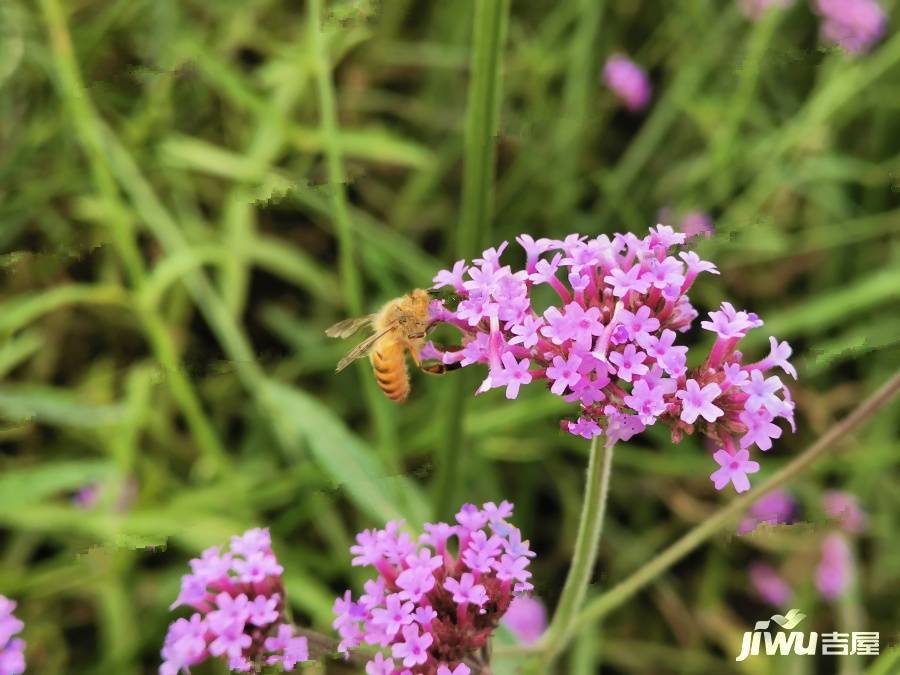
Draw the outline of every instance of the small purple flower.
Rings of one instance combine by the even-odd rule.
[[[446,286],[452,286],[456,292],[461,292],[464,290],[463,281],[464,276],[468,268],[463,259],[456,262],[451,270],[442,270],[433,278],[434,288],[440,288]]]
[[[410,625],[403,628],[402,632],[404,641],[395,643],[392,648],[392,653],[395,658],[402,659],[403,665],[407,668],[425,663],[428,659],[428,649],[432,643],[434,638],[430,633],[425,632],[420,634],[418,625]]]
[[[646,293],[650,285],[648,281],[642,278],[642,272],[638,266],[634,266],[626,271],[617,268],[612,270],[603,280],[613,288],[613,295],[618,298],[624,297],[628,292],[633,291],[636,293]]]
[[[633,344],[628,344],[622,352],[614,352],[609,356],[609,360],[617,369],[617,376],[626,382],[631,382],[637,376],[645,375],[649,370],[648,366],[644,365],[646,354],[642,351],[637,350]]]
[[[577,435],[587,439],[591,439],[601,434],[602,430],[599,424],[592,419],[580,416],[576,422],[567,421],[567,430],[574,435]]]
[[[823,507],[827,515],[836,520],[846,532],[856,535],[860,534],[866,529],[868,517],[860,505],[858,499],[852,494],[841,491],[828,491],[823,496]]]
[[[463,663],[461,663],[451,670],[449,666],[444,665],[438,666],[437,675],[471,675],[471,669]]]
[[[756,562],[751,565],[749,571],[750,582],[759,597],[769,604],[778,607],[782,607],[789,603],[793,595],[791,588],[783,577],[772,567],[766,563]]]
[[[393,675],[395,672],[395,664],[393,659],[385,658],[383,654],[377,653],[373,659],[366,664],[366,675]]]
[[[21,675],[25,670],[25,662],[24,655],[25,643],[21,638],[13,637],[24,629],[24,623],[14,615],[17,603],[0,594],[0,675]]]
[[[688,424],[693,424],[698,416],[702,416],[707,422],[713,422],[720,416],[724,414],[722,409],[712,403],[722,392],[718,385],[714,383],[707,384],[701,389],[696,380],[690,379],[685,382],[685,389],[676,391],[675,396],[682,401],[682,411],[679,419]]]
[[[707,213],[700,211],[690,211],[683,216],[681,221],[678,226],[679,230],[689,238],[701,236],[708,239],[714,234],[715,230],[712,219]],[[776,2],[789,0],[773,0]]]
[[[815,573],[816,586],[824,598],[828,600],[835,600],[847,591],[852,580],[853,570],[853,561],[849,543],[840,533],[834,532],[825,537],[821,545],[821,557]]]
[[[501,361],[504,367],[494,380],[497,384],[506,386],[506,399],[517,399],[520,386],[531,382],[532,377],[529,371],[530,360],[526,358],[518,361],[511,352],[506,352],[501,356]]]
[[[720,449],[715,452],[713,457],[721,467],[710,476],[716,489],[721,491],[730,481],[738,493],[746,491],[750,488],[750,482],[746,475],[758,472],[760,467],[757,462],[749,460],[749,452],[745,450],[739,450],[733,454],[724,449]]]
[[[414,619],[413,615],[414,603],[410,601],[404,602],[398,593],[385,597],[385,607],[372,610],[372,625],[380,627],[388,638],[393,638],[402,627],[411,624]]]
[[[815,0],[815,11],[823,17],[822,34],[825,39],[839,45],[851,54],[859,54],[867,51],[884,35],[886,24],[886,14],[876,0]]]
[[[452,593],[453,601],[459,604],[472,604],[481,608],[487,602],[488,598],[485,588],[481,584],[476,584],[473,574],[469,573],[464,573],[459,580],[452,578],[445,579],[444,588]]]
[[[738,534],[745,534],[754,530],[758,524],[764,523],[773,525],[784,524],[792,522],[797,503],[786,490],[778,489],[764,495],[755,501],[748,510],[748,514],[740,524],[738,528]]]
[[[534,644],[543,634],[547,627],[547,615],[545,606],[540,600],[532,596],[522,595],[513,599],[502,622],[518,639],[524,645]]]
[[[553,359],[553,365],[547,369],[547,377],[554,382],[551,387],[551,391],[556,394],[560,395],[568,388],[574,388],[578,383],[582,377],[578,370],[583,358],[575,354],[573,354],[566,358],[558,356]]]
[[[648,77],[642,69],[624,55],[616,54],[608,59],[603,70],[603,77],[606,84],[623,102],[630,111],[640,111],[646,106],[650,99],[652,90]]]

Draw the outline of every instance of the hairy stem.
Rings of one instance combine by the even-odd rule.
[[[584,600],[593,572],[597,556],[608,496],[614,445],[602,448],[599,436],[592,439],[585,491],[573,558],[563,590],[550,624],[540,643],[540,659],[541,671],[546,671],[550,666],[563,646],[568,640],[578,612]]]

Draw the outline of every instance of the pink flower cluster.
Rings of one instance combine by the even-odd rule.
[[[569,432],[589,439],[605,433],[607,444],[628,439],[658,421],[671,426],[673,442],[679,442],[684,434],[703,433],[719,447],[713,456],[721,467],[710,476],[719,491],[731,482],[739,493],[750,488],[747,476],[760,468],[748,455],[752,445],[766,452],[783,431],[774,422],[781,417],[793,425],[793,402],[779,376],[765,374],[776,366],[796,378],[788,343],[771,338],[769,356],[748,364],[737,345],[750,330],[763,324],[755,314],[737,310],[726,301],[700,325],[717,336],[714,345],[699,367],[688,369],[688,347],[677,344],[678,335],[690,329],[697,315],[687,294],[700,272],[718,273],[715,267],[688,250],[679,250],[688,237],[660,224],[642,239],[631,233],[589,237],[572,234],[562,240],[517,238],[526,255],[525,269],[515,270],[499,261],[508,243],[489,249],[471,265],[462,260],[434,277],[435,288],[451,287],[460,299],[454,308],[439,300],[432,305],[433,319],[453,325],[463,333],[462,348],[442,351],[430,344],[423,357],[440,359],[446,364],[488,364],[488,374],[477,392],[504,386],[507,398],[517,398],[521,386],[544,379],[551,392],[580,407],[580,416],[562,423]],[[559,300],[542,311],[532,306],[532,292],[541,285],[551,288]]]
[[[0,675],[21,675],[25,670],[25,662],[24,655],[25,643],[21,638],[13,637],[24,629],[24,623],[13,614],[17,603],[0,594]]]
[[[652,88],[646,73],[635,63],[623,55],[615,54],[607,60],[603,70],[603,78],[606,84],[623,102],[630,111],[640,111],[648,104],[652,93]]]
[[[285,671],[292,671],[297,663],[308,660],[307,638],[296,635],[284,615],[283,569],[272,552],[269,530],[256,528],[231,538],[230,551],[224,552],[217,546],[206,549],[201,556],[190,561],[192,573],[182,577],[181,592],[171,608],[187,605],[197,610],[189,619],[179,618],[170,625],[162,651],[164,661],[159,671],[160,675],[175,675],[210,657],[226,658],[230,671],[250,672],[258,669],[261,663],[282,665]]]
[[[392,521],[382,530],[366,530],[357,535],[357,544],[351,547],[353,566],[372,566],[379,575],[365,584],[364,594],[354,601],[350,590],[335,600],[333,625],[342,637],[338,651],[345,652],[364,643],[389,649],[389,655],[378,652],[366,667],[366,675],[468,675],[471,669],[465,662],[484,646],[516,595],[531,590],[529,564],[533,553],[517,528],[506,522],[513,512],[513,505],[505,501],[498,505],[489,501],[480,508],[468,503],[457,512],[454,525],[442,522],[426,525],[418,543],[402,527],[402,522]]]
[[[885,32],[886,14],[876,0],[815,0],[815,10],[823,17],[822,34],[825,39],[839,45],[849,52],[855,54],[866,52],[878,41]]]
[[[821,596],[830,601],[840,597],[849,588],[854,572],[853,558],[850,540],[864,531],[867,524],[867,515],[853,495],[839,491],[829,491],[823,496],[822,504],[824,512],[834,526],[826,532],[819,545],[819,559],[814,571],[814,583]],[[786,524],[794,522],[797,506],[793,498],[785,491],[775,491],[757,500],[751,507],[748,514],[738,527],[738,533],[745,534],[751,532],[761,523]],[[759,597],[770,604],[781,607],[790,602],[793,592],[788,581],[769,563],[758,561],[751,565],[749,571],[750,583]],[[797,569],[808,568],[804,565],[786,565]]]

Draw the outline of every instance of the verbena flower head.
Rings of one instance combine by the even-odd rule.
[[[5,596],[0,595],[0,675],[21,675],[25,670],[25,662],[24,655],[25,643],[21,638],[15,637],[24,627],[24,623],[13,614],[16,607],[16,602],[9,599]]]
[[[306,637],[298,636],[284,616],[283,570],[272,550],[268,529],[252,529],[239,536],[232,537],[228,552],[217,546],[206,549],[201,556],[190,561],[192,573],[182,577],[181,592],[171,608],[186,605],[196,610],[189,619],[179,618],[170,625],[162,651],[164,661],[159,671],[161,675],[189,674],[189,667],[211,657],[219,657],[226,661],[230,670],[238,672],[251,672],[260,668],[262,664],[279,664],[287,671],[292,671],[298,662],[309,660]]]
[[[839,45],[850,53],[857,54],[868,51],[884,34],[886,23],[886,14],[876,0],[814,0],[815,11],[823,17],[822,34],[825,39]]]
[[[739,5],[743,13],[749,18],[754,21],[758,20],[771,8],[784,8],[793,4],[793,0],[739,0]]]
[[[623,102],[627,108],[633,111],[640,111],[648,104],[653,89],[645,72],[635,63],[623,55],[615,54],[608,59],[603,70],[603,79],[606,84]]]
[[[545,606],[538,598],[528,595],[520,595],[513,599],[502,622],[522,644],[527,645],[535,643],[543,634],[547,627],[547,615]]]
[[[679,335],[690,329],[697,315],[687,294],[700,272],[718,273],[715,266],[682,248],[687,236],[661,224],[642,238],[630,233],[589,237],[572,234],[562,240],[537,239],[524,234],[517,238],[526,255],[525,269],[515,269],[499,261],[508,243],[487,251],[470,265],[463,260],[435,277],[435,287],[451,286],[460,299],[453,308],[438,300],[431,309],[435,319],[456,326],[462,333],[462,349],[442,351],[430,344],[427,355],[464,366],[486,364],[489,372],[477,392],[503,387],[508,398],[517,398],[521,387],[539,382],[577,407],[577,414],[561,423],[566,431],[589,439],[604,433],[607,445],[630,438],[658,421],[671,427],[673,443],[687,434],[700,433],[711,439],[719,450],[713,455],[719,467],[710,477],[719,491],[731,483],[739,493],[749,488],[748,476],[760,468],[749,456],[753,446],[766,452],[783,431],[775,422],[781,418],[793,425],[793,402],[781,378],[769,372],[777,368],[795,377],[790,346],[771,337],[769,355],[750,363],[737,348],[743,336],[763,323],[755,313],[736,309],[726,301],[700,325],[715,335],[715,343],[697,368],[688,368],[688,347],[678,344]],[[548,286],[558,299],[543,311],[531,299],[538,286]]]
[[[350,590],[334,601],[335,627],[341,637],[339,651],[344,652],[363,644],[384,648],[366,666],[367,675],[468,675],[470,668],[464,661],[473,657],[485,645],[515,596],[531,590],[529,564],[533,554],[517,529],[506,520],[512,515],[513,505],[505,501],[500,504],[487,503],[481,508],[466,503],[456,515],[454,525],[442,522],[424,525],[425,532],[416,539],[397,521],[389,522],[383,530],[365,530],[357,535],[357,544],[351,547],[352,565],[372,567],[378,575],[365,584],[364,594],[354,601]]]

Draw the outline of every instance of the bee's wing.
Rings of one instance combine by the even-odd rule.
[[[353,361],[364,356],[370,351],[377,341],[395,328],[397,324],[393,323],[381,332],[371,335],[360,343],[343,358],[338,364],[336,368],[336,373],[342,370]]]
[[[367,316],[352,318],[340,321],[328,328],[325,332],[327,336],[337,338],[345,338],[350,336],[362,327],[371,323],[375,315],[367,315]]]

